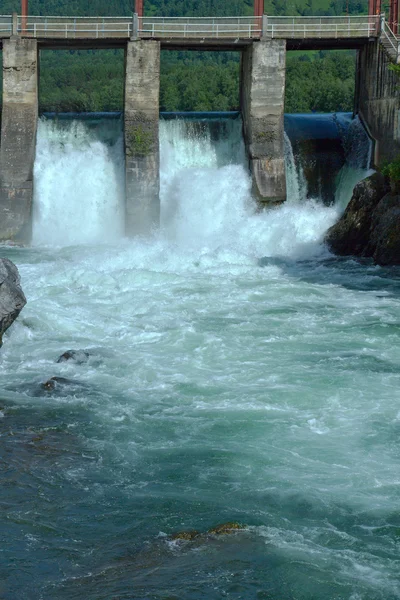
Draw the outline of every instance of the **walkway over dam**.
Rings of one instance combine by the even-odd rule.
[[[33,16],[25,17],[18,15],[0,17],[0,39],[17,35],[37,40],[40,46],[57,48],[64,47],[120,47],[128,40],[142,39],[159,41],[163,49],[174,47],[178,49],[185,47],[203,49],[239,50],[259,39],[285,39],[288,49],[318,49],[326,46],[334,48],[359,48],[369,39],[379,37],[384,21],[378,16],[322,17],[270,17],[266,15],[262,17],[203,17],[199,18],[185,17],[140,17],[135,14],[131,17],[55,17]]]
[[[261,204],[274,205],[286,200],[283,117],[284,113],[286,51],[316,49],[358,49],[355,110],[360,115],[376,142],[376,161],[392,156],[400,150],[399,94],[396,76],[388,67],[390,63],[399,63],[399,40],[387,24],[383,15],[348,17],[262,17],[184,18],[145,17],[66,17],[22,16],[0,16],[0,44],[3,50],[3,100],[0,157],[0,239],[29,239],[33,191],[33,171],[38,113],[38,56],[41,49],[125,48],[125,99],[124,114],[126,169],[126,230],[128,235],[148,232],[159,220],[159,141],[158,136],[160,61],[160,50],[191,50],[238,51],[242,54],[240,89],[244,136],[253,184],[253,193]]]

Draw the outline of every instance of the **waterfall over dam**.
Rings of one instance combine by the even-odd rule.
[[[287,171],[288,201],[280,210],[254,217],[255,206],[252,200],[240,114],[212,114],[164,115],[160,121],[161,187],[161,235],[186,239],[196,243],[210,243],[210,237],[242,232],[249,244],[258,227],[251,227],[252,233],[246,232],[245,222],[258,222],[261,231],[267,227],[276,228],[277,215],[282,214],[282,241],[285,237],[286,225],[288,237],[292,237],[290,222],[295,222],[298,210],[316,220],[315,239],[321,239],[324,230],[331,224],[350,198],[352,188],[367,172],[367,158],[370,144],[365,135],[353,136],[355,131],[365,131],[347,115],[290,115],[286,117],[287,130],[285,156]],[[83,118],[68,115],[55,119],[43,117],[39,124],[35,170],[33,244],[67,245],[81,243],[116,242],[124,236],[124,182],[122,122],[118,116],[107,118],[101,115]],[[326,149],[320,158],[318,138],[330,142],[331,152]],[[355,143],[348,142],[349,127]],[[314,230],[313,224],[302,232]],[[307,134],[313,141],[312,146],[307,140]]]

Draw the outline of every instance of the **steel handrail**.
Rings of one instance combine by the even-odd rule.
[[[356,37],[378,35],[380,16],[370,16],[325,17],[317,16],[319,17],[265,17],[264,28],[263,34],[272,37],[304,37],[321,37],[328,34],[331,37],[344,37]]]
[[[187,34],[194,35],[198,35],[201,37],[206,37],[211,34],[216,33],[216,36],[213,35],[212,37],[222,37],[222,33],[225,38],[229,33],[234,37],[241,33],[247,33],[250,31],[245,29],[239,30],[235,29],[229,30],[225,30],[217,29],[213,31],[208,29],[209,30],[200,29],[192,30],[184,29],[177,31],[176,29],[172,30],[168,29],[157,30],[156,28],[151,28],[147,29],[139,29],[139,33],[147,34],[145,33],[151,34],[151,37],[157,37],[158,35],[169,34],[177,34],[182,33],[185,38]],[[250,33],[255,34],[261,34],[261,29],[251,29]]]
[[[397,62],[399,57],[399,43],[398,39],[396,35],[392,30],[386,20],[385,19],[382,23],[381,33],[387,40],[390,44],[393,49],[394,54]]]
[[[12,32],[12,16],[10,15],[0,15],[0,33],[4,33],[11,34]]]
[[[372,16],[368,15],[354,16],[314,16],[306,17],[272,16],[256,17],[252,16],[240,17],[138,17],[132,14],[132,17],[34,16],[23,17],[19,15],[17,19],[17,30],[19,34],[37,37],[88,37],[92,36],[101,37],[130,37],[133,32],[134,17],[136,19],[139,37],[183,37],[187,36],[212,37],[236,37],[257,38],[262,34],[267,37],[308,37],[312,38],[325,36],[340,37],[382,36],[387,42],[390,52],[398,56],[398,39],[384,20],[384,15]],[[0,16],[0,32],[8,34],[12,31],[12,15]]]
[[[223,21],[221,20],[230,21],[253,21],[258,20],[263,17],[248,16],[244,17],[191,17],[157,17],[155,16],[149,17],[143,16],[145,17],[139,17],[139,20],[158,21],[168,22],[177,21],[198,21],[205,20],[209,22],[210,20]]]

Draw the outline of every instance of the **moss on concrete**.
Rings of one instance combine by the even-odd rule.
[[[153,144],[153,137],[150,131],[149,131],[141,124],[140,124],[130,126],[126,132],[126,154],[129,156],[147,156],[151,153]]]

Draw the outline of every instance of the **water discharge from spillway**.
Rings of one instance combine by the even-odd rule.
[[[41,118],[38,125],[36,157],[34,171],[33,234],[33,244],[46,244],[60,246],[88,243],[92,244],[118,241],[124,234],[124,164],[122,127],[119,120],[103,120],[94,128],[87,123],[79,120],[53,120]]]
[[[328,208],[316,198],[307,198],[307,184],[301,165],[295,158],[289,137],[285,134],[285,149],[288,201],[281,207],[259,214],[251,195],[251,183],[247,167],[240,117],[208,119],[204,117],[190,120],[182,119],[160,120],[161,180],[161,228],[157,236],[158,242],[173,243],[189,248],[228,248],[245,255],[269,255],[305,256],[316,251],[326,229],[333,224],[351,196],[352,187],[366,172],[366,168],[347,161],[338,177],[337,202]],[[33,243],[61,246],[118,242],[124,235],[124,168],[122,122],[118,119],[99,119],[95,121],[42,119],[39,123],[35,176]],[[343,122],[343,131],[348,131],[348,123]],[[349,156],[357,156],[351,149]]]
[[[327,228],[335,222],[341,212],[345,197],[350,200],[353,185],[367,173],[366,167],[357,169],[346,164],[343,170],[350,173],[346,178],[339,172],[337,194],[341,201],[329,207],[325,206],[316,198],[307,198],[307,183],[301,167],[296,160],[289,137],[285,133],[285,153],[287,184],[287,202],[281,206],[272,210],[259,213],[251,196],[251,183],[247,168],[242,132],[242,121],[238,118],[216,121],[162,120],[160,129],[161,149],[161,174],[162,232],[165,237],[187,247],[227,248],[244,255],[289,256],[296,258],[309,256],[321,250],[320,243]]]

